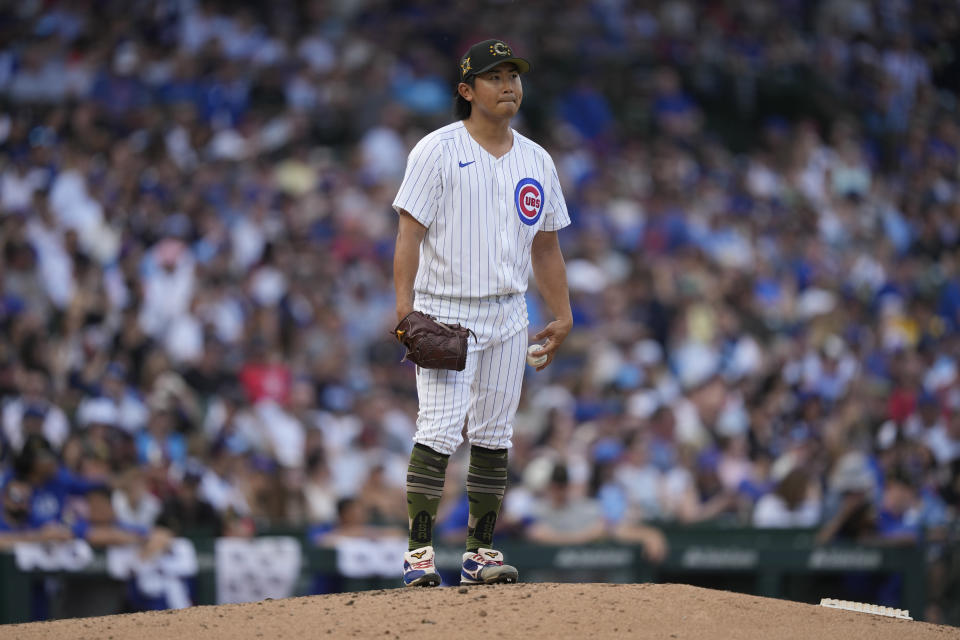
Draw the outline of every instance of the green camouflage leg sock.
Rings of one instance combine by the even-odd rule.
[[[492,450],[472,445],[470,456],[469,467],[466,486],[469,503],[468,537],[466,543],[467,550],[474,552],[481,547],[491,547],[493,538],[493,533],[502,502],[507,482],[507,465],[508,453],[507,449]]]
[[[432,544],[432,531],[443,489],[446,469],[449,457],[421,444],[417,443],[413,449],[409,463],[406,486],[410,532],[409,537],[409,551]]]

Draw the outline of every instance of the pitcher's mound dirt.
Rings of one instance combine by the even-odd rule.
[[[199,607],[183,610],[57,621],[0,627],[0,637],[14,639],[192,640],[366,638],[489,638],[504,639],[589,638],[725,639],[766,640],[777,638],[903,640],[960,638],[960,629],[682,585],[562,584],[534,583],[469,588],[399,589],[295,598],[246,604]]]

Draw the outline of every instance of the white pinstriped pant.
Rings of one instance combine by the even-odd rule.
[[[489,343],[478,349],[469,351],[463,372],[417,368],[417,387],[419,402],[419,411],[414,441],[444,454],[452,454],[462,442],[462,430],[465,417],[467,421],[467,438],[471,444],[490,449],[510,448],[513,431],[513,422],[520,396],[528,341],[526,330],[519,330],[504,340]]]

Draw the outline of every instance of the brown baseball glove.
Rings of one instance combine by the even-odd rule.
[[[410,360],[420,367],[430,369],[446,369],[458,371],[464,370],[466,361],[468,336],[472,334],[476,341],[475,333],[459,324],[449,325],[437,321],[434,317],[418,311],[413,311],[404,317],[398,324],[394,331],[394,335],[407,350],[403,360]]]

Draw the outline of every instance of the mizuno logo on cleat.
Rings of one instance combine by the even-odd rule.
[[[489,557],[493,558],[497,557],[497,553],[495,552],[486,552],[485,556],[486,555]]]
[[[417,558],[418,560],[422,558],[426,553],[428,551],[424,550],[417,553],[411,553],[410,555],[413,557]]]

